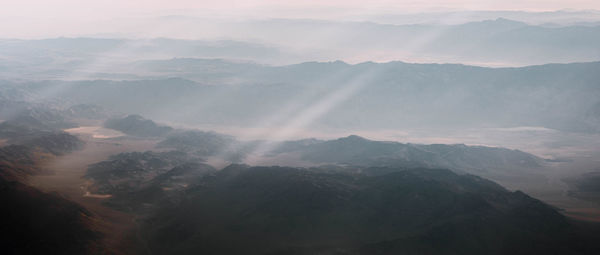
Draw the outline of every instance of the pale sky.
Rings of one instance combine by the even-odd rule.
[[[371,0],[367,1],[357,0],[169,0],[0,0],[0,38],[19,37],[37,37],[82,34],[86,31],[90,34],[99,33],[107,33],[114,30],[120,24],[135,26],[140,19],[154,16],[183,14],[188,15],[208,15],[239,18],[244,17],[256,18],[285,17],[298,18],[305,14],[314,16],[335,18],[341,15],[353,15],[385,13],[433,11],[446,9],[550,11],[567,9],[580,10],[600,9],[600,0],[434,0]]]
[[[125,10],[155,11],[169,9],[200,9],[204,8],[219,9],[251,8],[272,6],[289,7],[319,7],[328,6],[354,8],[387,7],[418,9],[425,8],[434,8],[438,7],[498,10],[519,10],[542,11],[565,9],[600,9],[600,1],[594,0],[424,0],[418,1],[412,0],[292,0],[164,0],[2,0],[0,13],[5,14],[17,15],[51,11],[63,14],[72,15],[76,12],[83,11],[100,11],[121,12]]]

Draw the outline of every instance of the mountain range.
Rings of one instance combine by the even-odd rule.
[[[292,116],[310,116],[310,121],[296,124],[292,128],[326,128],[342,130],[434,128],[442,126],[449,128],[541,127],[562,131],[592,133],[600,131],[600,91],[597,86],[599,63],[555,64],[517,68],[486,68],[460,65],[412,64],[402,62],[349,64],[341,62],[311,62],[286,66],[263,66],[252,64],[237,64],[219,60],[189,59],[175,59],[151,62],[163,70],[182,65],[187,67],[174,73],[168,72],[163,75],[197,79],[201,82],[178,78],[126,81],[95,80],[91,81],[38,81],[16,82],[4,81],[2,86],[16,87],[43,100],[52,101],[62,100],[77,104],[97,105],[110,111],[142,115],[158,121],[180,123],[188,125],[227,125],[257,127],[266,127],[296,123]],[[274,117],[264,117],[267,112]],[[50,95],[44,91],[54,91]]]
[[[585,253],[590,247],[579,235],[575,226],[552,208],[520,192],[510,192],[495,183],[470,175],[457,175],[447,170],[429,169],[388,169],[386,174],[362,175],[350,175],[342,173],[323,173],[318,171],[285,167],[251,167],[240,165],[233,165],[203,178],[186,189],[180,204],[163,207],[145,221],[143,228],[152,250],[160,253],[185,254],[191,252],[269,254],[477,254]]]

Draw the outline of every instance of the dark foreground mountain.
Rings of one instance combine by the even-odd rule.
[[[19,140],[23,144],[12,144],[0,148],[0,199],[2,206],[0,213],[0,231],[4,237],[0,240],[0,253],[5,254],[85,254],[92,250],[101,251],[96,241],[100,238],[99,233],[93,230],[92,221],[92,215],[82,207],[56,194],[45,193],[23,183],[29,176],[41,173],[44,170],[39,167],[39,163],[47,156],[58,155],[72,151],[80,147],[83,143],[76,138],[65,133],[50,133],[43,131],[37,131]]]
[[[368,174],[347,174],[334,171],[327,173],[317,169],[302,169],[282,167],[251,167],[240,165],[232,165],[218,172],[206,176],[187,189],[180,204],[166,206],[143,224],[143,231],[152,251],[158,254],[355,254],[592,254],[590,247],[578,233],[577,228],[553,208],[518,191],[511,192],[492,182],[472,175],[459,175],[447,170],[425,169],[365,169]]]
[[[10,181],[0,176],[0,200],[4,207],[0,212],[0,230],[3,236],[0,242],[2,254],[85,254],[95,247],[94,241],[101,237],[91,229],[91,214],[79,205],[54,194],[48,194],[16,181]]]

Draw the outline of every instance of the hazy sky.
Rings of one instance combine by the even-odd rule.
[[[260,8],[277,6],[282,7],[323,7],[327,6],[351,8],[362,8],[387,7],[416,9],[431,8],[456,8],[504,10],[519,10],[542,11],[564,9],[600,9],[600,1],[596,0],[423,0],[419,1],[413,0],[292,0],[221,0],[217,1],[211,0],[1,0],[2,6],[0,11],[1,15],[22,15],[27,16],[32,14],[49,13],[64,15],[74,15],[78,16],[80,12],[100,14],[102,12],[121,13],[132,10],[143,11],[160,11],[168,9],[200,9],[205,8],[230,10],[236,8]]]
[[[226,18],[249,18],[287,17],[294,18],[306,16],[310,18],[334,18],[346,15],[363,15],[368,14],[431,11],[448,9],[549,11],[567,9],[593,9],[600,10],[600,0],[432,0],[425,1],[407,0],[259,0],[104,0],[0,0],[0,38],[15,37],[40,37],[62,35],[73,35],[110,33],[123,24],[135,28],[140,19],[154,16],[179,14],[192,15],[211,15]]]

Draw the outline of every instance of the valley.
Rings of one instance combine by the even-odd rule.
[[[84,149],[67,154],[58,156],[45,160],[39,167],[45,170],[46,174],[30,176],[26,183],[45,192],[55,192],[66,198],[79,204],[89,211],[94,217],[93,227],[104,236],[101,246],[115,254],[129,254],[139,249],[135,244],[140,241],[135,235],[136,231],[136,215],[119,211],[103,205],[103,201],[110,196],[92,194],[86,189],[91,182],[83,178],[89,164],[104,160],[115,153],[133,151],[142,151],[152,149],[156,142],[150,141],[120,140],[116,141],[95,137],[86,139]],[[83,138],[89,137],[90,133],[83,133],[82,130],[71,131],[82,135]]]
[[[148,214],[147,209],[130,209],[124,210],[112,202],[108,204],[105,202],[115,199],[129,201],[129,197],[121,195],[115,198],[111,192],[98,194],[89,191],[88,187],[93,184],[93,180],[84,178],[90,165],[107,160],[112,156],[120,153],[154,151],[166,151],[170,149],[157,147],[161,140],[156,138],[137,138],[128,136],[112,137],[97,136],[98,132],[102,127],[85,127],[65,130],[76,135],[86,143],[83,149],[46,159],[40,167],[44,170],[44,174],[31,176],[27,181],[28,184],[46,192],[55,192],[81,205],[94,215],[95,219],[94,227],[106,237],[101,241],[105,248],[119,254],[126,254],[132,252],[142,252],[157,249],[148,244],[148,236],[139,232],[148,227],[143,222],[152,217],[152,213]],[[545,163],[538,182],[525,181],[524,183],[503,180],[499,182],[513,190],[521,190],[559,209],[560,213],[572,219],[593,222],[600,222],[600,205],[573,198],[567,194],[569,188],[562,180],[565,167],[569,167],[574,162],[558,162],[554,163]],[[279,163],[317,169],[328,169],[327,164],[311,163],[301,156],[291,156],[288,150],[287,155],[273,157],[273,152],[267,153],[269,156],[252,153],[248,154],[245,159],[261,165],[275,165]],[[207,157],[207,163],[211,164],[219,170],[223,168],[231,168],[230,162],[222,158],[223,154],[217,153],[216,156]],[[356,137],[351,137],[340,140],[333,140],[329,142],[342,141],[346,139],[355,139],[347,141],[360,144],[350,144],[354,147],[365,147],[359,143],[376,143]],[[294,142],[290,140],[289,144],[281,144],[271,148],[285,152],[287,148],[303,148],[296,145],[290,147]],[[117,134],[117,131],[107,130],[102,134]],[[337,151],[343,155],[343,148],[335,146]],[[192,148],[197,144],[191,143],[185,148]],[[285,158],[290,156],[296,159],[290,160]],[[171,188],[163,188],[166,193]],[[151,204],[159,200],[149,200]],[[362,158],[360,162],[369,162]],[[319,151],[313,148],[308,151]],[[368,150],[377,150],[372,147]],[[138,202],[125,202],[133,204]],[[342,169],[336,171],[347,171]]]

